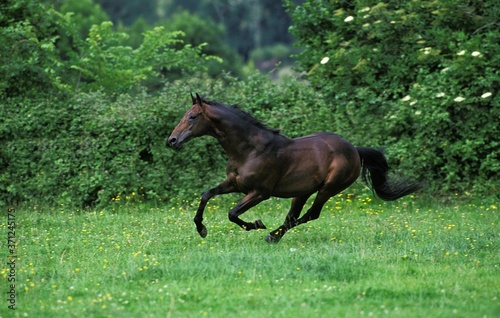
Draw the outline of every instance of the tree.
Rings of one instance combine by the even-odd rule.
[[[162,26],[143,32],[143,40],[139,47],[135,49],[129,46],[123,45],[128,37],[126,33],[113,31],[113,23],[108,21],[101,24],[92,26],[89,35],[81,49],[79,59],[71,67],[79,72],[76,84],[77,89],[82,82],[84,88],[93,90],[101,88],[110,93],[126,92],[134,86],[152,78],[158,78],[163,72],[163,79],[168,78],[171,72],[181,72],[185,70],[202,70],[206,68],[205,61],[213,57],[201,55],[201,50],[204,44],[193,47],[189,45],[182,46],[183,42],[179,37],[183,35],[182,31],[166,32]],[[181,44],[181,48],[175,48],[177,44]]]
[[[208,74],[214,77],[220,75],[222,71],[226,71],[238,76],[241,75],[242,63],[242,59],[232,47],[226,43],[226,29],[224,25],[215,23],[210,17],[203,17],[198,14],[192,14],[186,11],[181,11],[166,19],[158,21],[157,24],[164,27],[168,31],[172,32],[178,30],[182,31],[184,35],[183,39],[185,43],[192,45],[194,48],[204,44],[202,51],[205,55],[217,56],[221,60],[213,60],[208,65]],[[180,45],[175,46],[180,50]]]
[[[157,9],[157,0],[150,0],[146,1],[140,0],[114,1],[116,0],[95,0],[110,16],[115,25],[122,23],[126,25],[131,25],[139,18],[143,18],[151,24],[157,19],[156,9]]]
[[[8,0],[3,6],[0,18],[0,95],[11,97],[22,95],[39,95],[49,92],[54,89],[63,89],[67,87],[63,79],[62,70],[64,66],[60,61],[61,51],[57,46],[58,34],[63,32],[71,34],[71,29],[68,24],[69,15],[64,15],[35,1],[25,0],[14,1]]]
[[[175,77],[186,70],[206,70],[207,61],[214,58],[202,53],[203,43],[195,46],[184,45],[182,39],[183,33],[178,31],[167,32],[161,27],[145,30],[142,35],[142,40],[136,49],[127,45],[128,34],[114,30],[110,21],[92,25],[88,31],[79,14],[69,12],[62,13],[37,1],[28,0],[10,1],[5,5],[0,22],[0,53],[2,65],[0,69],[0,93],[6,97],[51,95],[54,91],[71,91],[77,89],[93,90],[102,88],[109,92],[123,92],[153,77],[160,81]],[[87,8],[96,15],[89,21],[101,21],[105,16],[101,11],[87,0]],[[67,2],[60,7],[66,10],[72,9],[71,2]]]

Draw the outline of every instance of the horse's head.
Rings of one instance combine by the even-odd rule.
[[[205,109],[207,106],[203,101],[203,100],[197,93],[195,97],[191,94],[193,104],[191,108],[187,111],[183,117],[172,132],[166,143],[167,145],[176,149],[180,149],[185,141],[186,142],[193,138],[205,135],[210,132],[210,123],[208,117],[204,113]]]

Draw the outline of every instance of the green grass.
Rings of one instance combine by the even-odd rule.
[[[331,199],[323,211],[321,218],[292,230],[276,245],[267,244],[264,240],[268,230],[245,232],[227,220],[227,211],[237,196],[216,197],[207,207],[205,220],[209,233],[205,240],[199,237],[192,222],[196,205],[195,199],[162,205],[119,203],[103,210],[79,211],[63,207],[19,207],[16,212],[16,235],[18,260],[16,266],[16,311],[9,310],[5,295],[8,289],[7,247],[2,243],[1,285],[3,294],[0,317],[384,317],[498,317],[500,312],[499,297],[500,286],[499,213],[497,202],[491,200],[476,204],[465,203],[447,204],[429,203],[409,197],[392,203],[382,202],[366,195],[356,197],[344,194]],[[287,212],[289,200],[270,199],[243,215],[245,220],[262,219],[271,231],[281,224]],[[3,240],[7,241],[7,208],[1,223]]]

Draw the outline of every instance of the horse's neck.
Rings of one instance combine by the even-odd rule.
[[[220,139],[216,137],[230,159],[237,160],[243,160],[252,152],[261,150],[270,142],[272,142],[272,133],[264,130],[251,124],[243,123],[239,124],[235,122],[220,125],[216,128],[224,134]]]

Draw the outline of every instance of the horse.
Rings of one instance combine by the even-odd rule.
[[[419,183],[406,180],[389,180],[388,175],[389,167],[384,154],[377,149],[366,147],[355,147],[337,134],[322,132],[295,139],[286,137],[278,130],[269,128],[248,113],[241,110],[235,105],[229,106],[215,100],[209,101],[197,94],[191,95],[192,105],[174,129],[166,141],[167,147],[181,149],[184,144],[194,138],[206,135],[215,137],[227,155],[227,176],[224,181],[203,193],[194,220],[197,231],[202,238],[207,237],[207,229],[203,222],[203,213],[208,201],[215,196],[224,194],[238,192],[246,195],[228,214],[229,220],[245,230],[267,229],[262,221],[247,222],[240,219],[241,215],[261,202],[271,197],[292,198],[292,204],[283,224],[268,234],[265,239],[268,243],[277,243],[291,228],[318,218],[323,207],[328,199],[346,189],[361,175],[363,179],[377,196],[384,200],[394,200],[417,191],[420,187]],[[312,205],[304,215],[300,217],[301,212],[308,198],[317,193]]]

